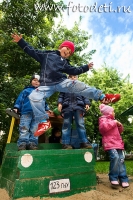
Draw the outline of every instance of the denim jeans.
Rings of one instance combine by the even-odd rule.
[[[38,124],[35,121],[34,116],[33,118],[33,113],[27,113],[29,114],[25,114],[21,115],[20,119],[19,130],[19,138],[17,142],[18,147],[19,146],[22,144],[30,145],[28,144],[32,143],[36,143],[34,144],[38,145],[38,137],[34,137],[34,132],[36,131],[37,127]]]
[[[71,130],[71,126],[73,122],[73,116],[75,121],[76,127],[80,141],[80,143],[86,143],[88,142],[86,134],[85,124],[84,123],[83,112],[79,110],[74,110],[76,111],[72,111],[64,113],[64,119],[62,129],[62,144],[71,144],[71,138],[72,134]]]
[[[74,147],[72,148],[79,149],[80,148],[80,144],[81,142],[79,138],[79,136],[77,130],[78,129],[74,129],[72,126],[71,131],[71,136],[70,145]]]
[[[90,99],[94,99],[92,100],[98,101],[100,96],[101,96],[102,92],[101,90],[94,88],[96,87],[91,87],[77,80],[75,81],[68,79],[65,80],[61,82],[61,83],[50,86],[41,86],[34,90],[32,92],[29,96],[29,98],[33,111],[35,118],[35,120],[39,123],[41,120],[49,118],[47,113],[45,111],[45,99],[51,96],[53,93],[58,92],[72,93],[81,94],[79,95],[87,97]]]
[[[128,182],[128,178],[126,172],[126,168],[124,162],[124,158],[122,150],[118,149],[110,149],[112,150],[108,150],[108,152],[110,159],[109,177],[110,182],[111,181],[114,181],[119,180],[121,182]]]

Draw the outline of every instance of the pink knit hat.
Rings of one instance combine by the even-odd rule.
[[[99,107],[100,111],[103,115],[107,115],[112,114],[112,113],[114,110],[112,107],[104,104],[101,104]]]
[[[70,48],[72,53],[74,53],[75,50],[75,46],[73,42],[69,41],[64,41],[60,46],[59,48],[66,47]]]

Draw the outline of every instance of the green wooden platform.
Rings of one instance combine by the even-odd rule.
[[[61,149],[61,144],[39,144],[39,150],[29,150],[17,151],[16,143],[8,143],[6,147],[2,165],[0,171],[0,187],[6,189],[12,199],[32,196],[33,197],[41,196],[40,197],[64,197],[78,193],[87,191],[95,189],[96,183],[96,174],[94,170],[95,161],[93,151],[93,149],[79,149],[65,150]]]

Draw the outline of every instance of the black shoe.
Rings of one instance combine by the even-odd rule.
[[[88,143],[81,143],[80,146],[80,148],[87,149],[92,149],[92,145]]]
[[[34,143],[30,143],[29,146],[29,150],[37,150],[38,148],[36,144]]]
[[[73,149],[71,145],[66,144],[62,144],[62,148],[65,149]]]
[[[18,151],[25,150],[26,150],[26,144],[24,144],[26,143],[22,144],[19,146],[18,147]]]

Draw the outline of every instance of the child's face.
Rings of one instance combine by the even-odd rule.
[[[78,78],[78,76],[76,76],[72,75],[74,76],[70,75],[72,76],[68,78],[72,80],[77,80]]]
[[[72,53],[70,48],[67,47],[63,47],[59,49],[61,57],[67,59],[65,58],[69,58],[71,56],[71,52]]]
[[[41,84],[40,83],[37,78],[36,78],[32,80],[31,85],[35,87],[37,87]]]

